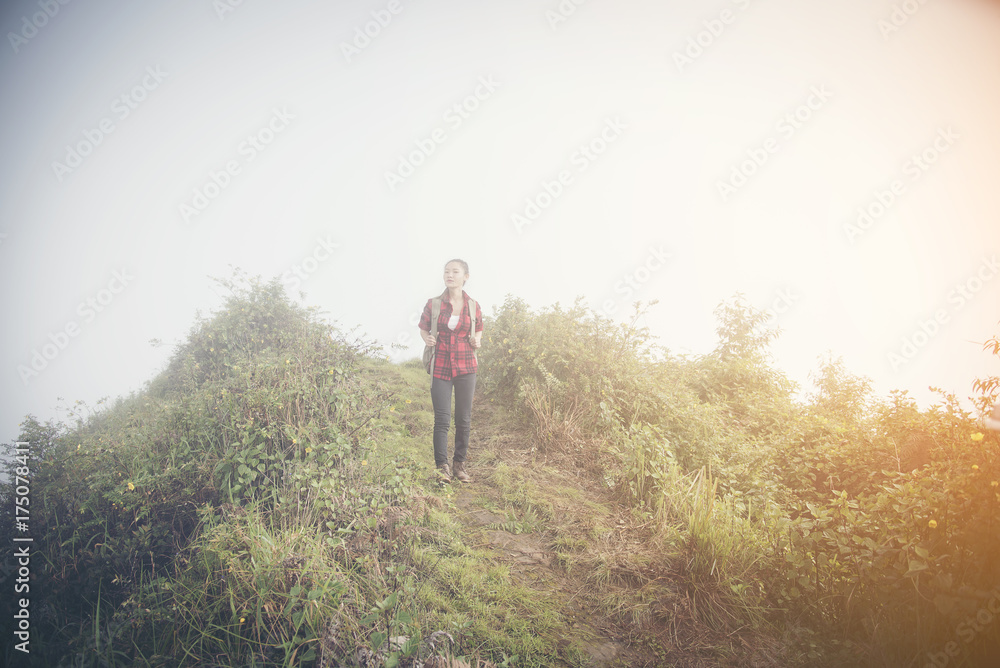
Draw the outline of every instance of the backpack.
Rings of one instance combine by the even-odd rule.
[[[437,337],[437,328],[441,307],[441,297],[436,297],[432,299],[431,328],[430,332],[432,336]],[[423,353],[423,362],[425,369],[428,374],[432,374],[434,366],[437,344],[433,346],[425,346]],[[470,298],[466,300],[471,322],[470,329],[470,337],[475,335],[476,313],[476,301]],[[478,364],[478,358],[474,347],[473,350],[474,358]]]

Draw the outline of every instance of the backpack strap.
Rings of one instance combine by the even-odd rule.
[[[438,330],[438,322],[441,306],[441,298],[436,297],[432,299],[430,334],[436,338]],[[431,376],[431,384],[433,388],[434,372],[436,358],[437,340],[431,351],[430,362],[430,367],[428,372]]]
[[[438,330],[438,323],[441,307],[441,297],[436,297],[432,299],[431,326],[431,335],[436,337]]]

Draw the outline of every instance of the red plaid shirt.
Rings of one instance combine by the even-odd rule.
[[[467,292],[462,291],[463,304],[456,330],[451,330],[448,326],[448,322],[453,312],[452,304],[446,296],[441,299],[441,306],[438,322],[438,329],[433,376],[443,380],[451,380],[458,375],[477,371],[477,362],[469,338],[472,329],[469,314]],[[429,333],[431,329],[432,298],[427,301],[418,326]],[[480,303],[476,301],[476,332],[483,331],[483,324]]]

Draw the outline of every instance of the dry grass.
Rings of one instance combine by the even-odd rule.
[[[540,385],[526,382],[523,386],[526,402],[532,412],[534,428],[534,440],[539,450],[545,453],[554,452],[579,452],[585,443],[580,426],[584,411],[576,397],[572,397],[562,406],[558,406],[547,387]]]
[[[699,614],[694,597],[706,595],[692,590],[685,572],[690,549],[685,527],[678,522],[657,523],[621,503],[616,490],[606,482],[617,463],[607,447],[581,438],[573,425],[572,412],[561,414],[553,410],[544,393],[536,388],[528,390],[528,400],[536,417],[542,420],[531,429],[516,429],[504,411],[482,401],[474,405],[474,435],[478,442],[477,469],[482,486],[476,493],[488,495],[496,509],[521,512],[544,507],[552,517],[539,528],[539,539],[554,556],[548,568],[555,570],[565,609],[588,619],[587,630],[596,637],[615,638],[619,649],[617,661],[595,665],[748,666],[789,666],[781,651],[783,643],[767,633],[734,623],[713,629]],[[584,648],[601,644],[581,643]]]

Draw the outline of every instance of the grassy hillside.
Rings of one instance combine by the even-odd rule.
[[[535,313],[513,297],[487,320],[473,415],[470,485],[438,485],[433,475],[431,381],[417,361],[392,365],[377,346],[339,331],[287,300],[279,283],[226,283],[232,294],[218,314],[197,322],[164,371],[143,391],[66,426],[26,420],[19,440],[31,443],[20,465],[30,481],[30,530],[19,532],[12,510],[4,514],[3,540],[30,536],[30,656],[17,650],[18,637],[4,639],[6,665],[69,666],[734,666],[917,665],[947,659],[954,665],[987,665],[1000,649],[993,607],[1000,611],[1000,442],[949,396],[922,412],[903,392],[878,400],[833,357],[822,360],[808,404],[794,402],[794,385],[768,364],[764,317],[737,299],[720,307],[717,350],[699,358],[675,357],[633,324],[615,325],[578,305]],[[15,507],[17,470],[3,497],[4,509]],[[6,596],[2,613],[12,620],[19,603]]]

